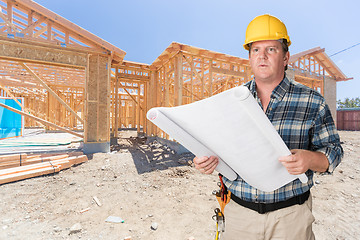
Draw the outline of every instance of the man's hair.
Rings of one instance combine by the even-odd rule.
[[[278,41],[280,42],[284,53],[285,54],[289,51],[288,44],[286,39],[279,39]],[[249,48],[249,54],[251,50],[252,43],[250,43],[248,44]],[[288,69],[287,64],[285,67],[285,71]]]

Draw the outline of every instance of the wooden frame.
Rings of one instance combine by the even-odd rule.
[[[233,87],[238,86],[252,79],[253,77],[248,60],[174,42],[154,61],[150,67],[152,71],[149,84],[152,95],[147,98],[149,107],[160,107],[158,106],[171,107],[191,103],[211,96]],[[287,77],[312,88],[324,95],[333,113],[336,114],[336,90],[336,82],[349,80],[333,62],[326,54],[324,49],[319,48],[315,48],[293,55],[290,59],[287,73]],[[150,122],[145,132],[149,135],[159,136],[168,139],[167,134],[163,132]]]
[[[27,112],[21,114],[27,116],[25,126],[30,127],[46,125],[47,129],[61,129],[75,135],[82,136],[73,130],[84,130],[84,143],[97,143],[109,142],[110,128],[109,108],[110,104],[110,72],[111,66],[121,63],[126,53],[118,48],[34,2],[29,0],[0,0],[0,42],[3,50],[0,54],[0,65],[1,95],[11,97],[24,97],[25,108]]]
[[[248,81],[253,77],[248,60],[233,56],[174,42],[169,45],[165,50],[151,65],[127,61],[123,61],[125,52],[38,4],[29,0],[0,0],[0,43],[4,49],[0,54],[0,95],[7,97],[23,97],[26,113],[34,117],[26,117],[25,127],[41,126],[45,124],[47,129],[54,128],[62,128],[72,132],[84,130],[84,143],[106,143],[110,141],[110,135],[117,137],[119,128],[136,128],[138,132],[168,138],[167,135],[146,120],[146,112],[152,107],[164,106],[169,107],[191,103],[214,95]],[[332,108],[336,107],[336,82],[349,80],[326,54],[324,49],[315,48],[291,56],[289,63],[288,77],[311,87],[322,93],[329,102]]]

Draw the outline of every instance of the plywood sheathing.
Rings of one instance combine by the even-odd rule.
[[[26,39],[10,39],[4,36],[0,35],[1,58],[7,60],[31,62],[38,63],[42,63],[48,65],[60,66],[73,67],[86,67],[86,52],[77,50],[76,48],[63,48],[57,45],[52,46],[47,43],[43,43],[43,44]]]
[[[85,112],[86,116],[85,127],[85,136],[84,143],[93,142],[110,142],[110,117],[109,113],[110,107],[110,74],[111,58],[105,56],[89,54],[86,78],[86,101]]]

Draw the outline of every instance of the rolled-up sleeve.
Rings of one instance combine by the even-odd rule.
[[[338,134],[329,108],[326,103],[320,105],[318,117],[314,121],[312,142],[311,150],[321,152],[325,154],[329,162],[329,166],[327,172],[332,173],[337,166],[338,166],[342,159],[343,155],[343,150],[340,143],[340,138]]]

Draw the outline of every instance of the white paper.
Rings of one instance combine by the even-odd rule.
[[[242,86],[231,89],[206,99],[189,104],[171,108],[161,107],[150,109],[147,114],[147,118],[198,157],[215,155],[219,157],[219,164],[216,169],[226,177],[231,180],[235,180],[238,174],[249,184],[254,187],[266,192],[273,191],[298,178],[303,182],[307,182],[307,178],[305,174],[297,175],[292,175],[288,173],[286,169],[277,159],[281,156],[286,156],[291,154],[289,150],[273,126],[247,88]]]

